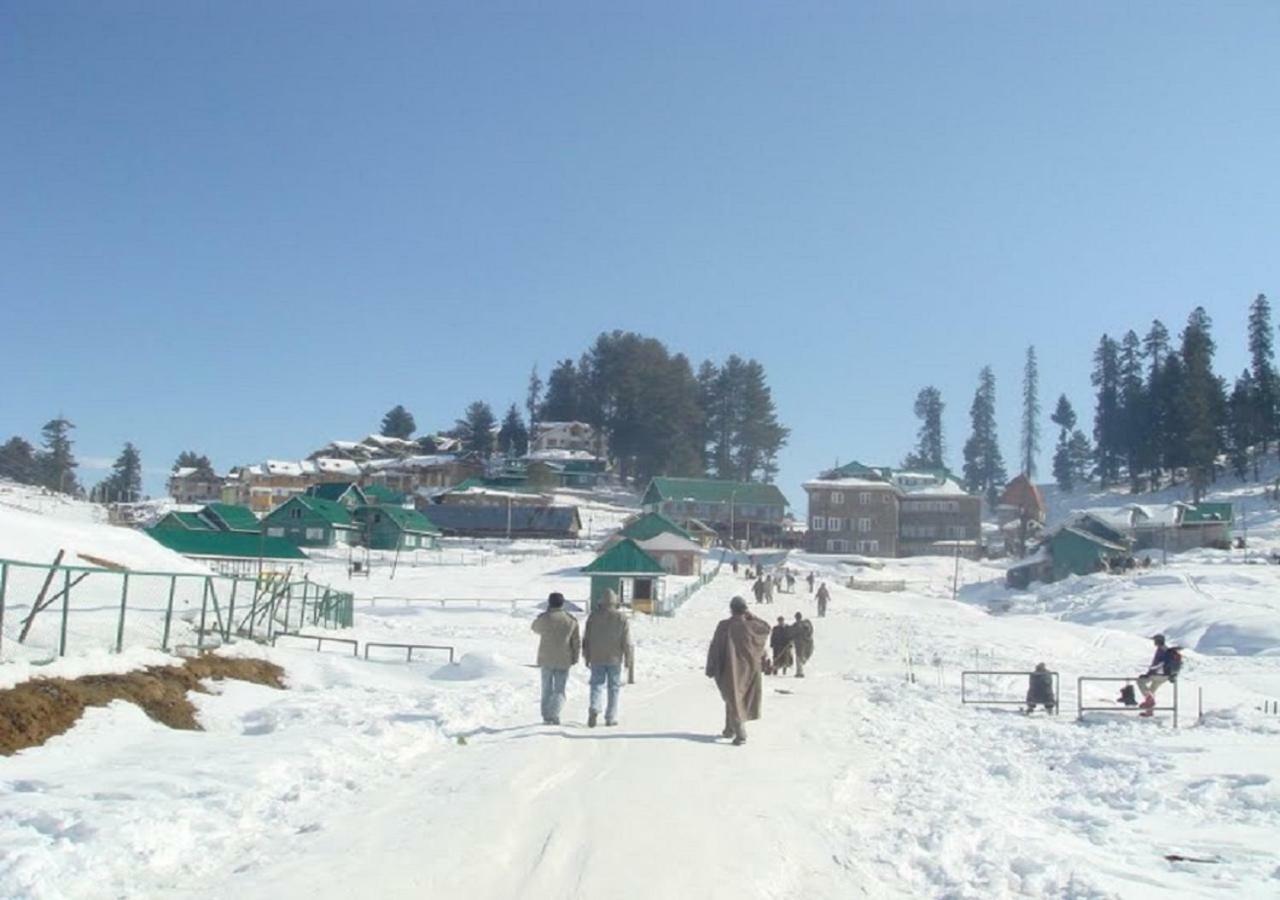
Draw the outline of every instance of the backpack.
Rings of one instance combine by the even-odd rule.
[[[1168,647],[1164,663],[1164,674],[1172,679],[1176,677],[1179,673],[1183,663],[1183,658],[1181,654],[1181,648],[1177,647]]]

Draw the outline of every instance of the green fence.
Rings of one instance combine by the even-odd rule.
[[[672,595],[663,598],[659,601],[656,614],[663,616],[670,616],[695,593],[718,576],[724,560],[723,554],[711,573],[704,573],[699,576],[698,580],[687,585]]]
[[[238,639],[269,641],[275,633],[310,626],[345,628],[352,624],[353,595],[304,579],[266,574],[255,578],[191,572],[149,572],[96,567],[40,564],[0,558],[0,659],[34,659],[94,649],[121,650],[138,645],[166,650],[179,646],[205,647]]]

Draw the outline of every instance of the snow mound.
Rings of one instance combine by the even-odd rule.
[[[1237,617],[1235,621],[1215,623],[1206,629],[1195,646],[1195,650],[1200,653],[1216,655],[1271,655],[1280,654],[1280,619],[1273,615],[1258,614],[1246,617]]]
[[[500,655],[488,652],[473,652],[465,654],[455,663],[445,665],[436,670],[430,677],[435,680],[454,681],[474,681],[493,677],[511,672],[515,668],[510,662]]]

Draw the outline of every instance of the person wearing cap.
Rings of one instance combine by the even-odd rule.
[[[569,670],[578,662],[580,651],[580,633],[577,619],[564,609],[565,599],[561,593],[553,592],[548,596],[547,609],[534,620],[531,629],[540,636],[536,663],[541,668],[541,710],[544,724],[560,724],[560,715],[564,701]]]
[[[786,675],[787,671],[793,664],[792,641],[790,629],[786,622],[785,617],[779,616],[776,624],[771,631],[769,643],[773,655],[772,662],[772,668],[774,673]]]
[[[790,630],[796,658],[796,678],[804,678],[804,665],[812,656],[814,649],[814,633],[812,621],[803,619],[801,612],[795,612],[795,621]]]
[[[613,590],[607,588],[587,619],[582,637],[582,651],[584,662],[591,670],[588,721],[588,726],[595,728],[601,708],[601,695],[607,687],[607,703],[604,710],[606,727],[617,725],[618,696],[622,681],[622,667],[624,663],[631,668],[633,649],[630,636],[628,618],[618,609],[618,598]]]
[[[1177,649],[1168,647],[1164,634],[1156,634],[1151,638],[1155,646],[1154,656],[1146,674],[1136,678],[1136,684],[1144,699],[1139,705],[1142,710],[1141,716],[1150,716],[1152,709],[1156,704],[1155,693],[1162,685],[1175,679],[1181,663],[1181,657]]]
[[[1037,705],[1043,705],[1046,711],[1051,714],[1055,711],[1055,700],[1053,686],[1053,677],[1045,663],[1040,662],[1035,667],[1033,672],[1030,676],[1026,700],[1028,714],[1034,711]]]
[[[730,616],[718,624],[709,647],[705,673],[715,680],[726,709],[725,726],[721,736],[732,739],[736,747],[746,742],[745,722],[760,718],[762,699],[762,675],[761,660],[770,632],[769,625],[750,614],[745,599],[735,595],[730,604]]]

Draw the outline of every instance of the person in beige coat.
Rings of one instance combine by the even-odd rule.
[[[750,615],[744,598],[735,596],[730,603],[731,616],[718,624],[709,648],[705,674],[715,680],[726,707],[726,720],[722,737],[732,737],[735,747],[746,742],[745,721],[760,718],[762,695],[762,676],[761,659],[770,634],[770,625]]]
[[[622,667],[624,663],[630,668],[633,661],[633,650],[627,617],[619,608],[617,594],[612,590],[606,590],[599,602],[588,617],[583,634],[582,648],[584,661],[591,671],[588,722],[589,727],[596,727],[601,707],[601,696],[607,685],[607,704],[605,708],[605,726],[617,725],[618,696],[622,681]]]
[[[564,609],[565,598],[559,592],[552,592],[548,598],[547,609],[533,621],[532,630],[540,636],[536,662],[541,669],[542,684],[541,707],[544,724],[560,724],[560,714],[563,706],[569,670],[578,662],[580,651],[580,633],[577,619]]]

